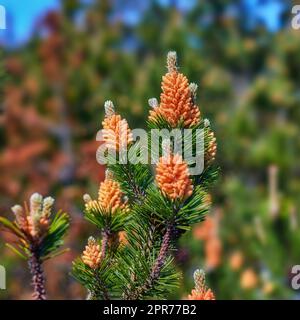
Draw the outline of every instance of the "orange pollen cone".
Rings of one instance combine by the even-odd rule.
[[[193,188],[192,182],[189,176],[189,172],[187,164],[183,161],[181,155],[171,155],[167,157],[161,157],[157,165],[156,172],[156,181],[158,186],[163,193],[173,200],[178,199],[183,199],[188,197],[192,194]]]
[[[88,241],[88,245],[86,245],[82,255],[82,261],[91,268],[94,269],[95,269],[99,266],[101,259],[101,252],[99,244],[97,244],[94,238],[90,237]]]
[[[106,178],[100,185],[98,193],[98,201],[100,205],[103,209],[107,211],[112,210],[110,211],[114,212],[118,209],[122,209],[124,208],[124,204],[122,201],[123,194],[120,188],[120,187],[119,183],[109,178]]]
[[[188,294],[188,300],[215,300],[215,296],[211,289],[207,289],[206,291],[198,292],[197,292],[194,288],[189,296]]]
[[[205,274],[203,270],[201,270],[197,269],[194,273],[195,290],[194,288],[189,296],[188,294],[188,300],[215,300],[215,296],[211,289],[207,288],[205,284]]]
[[[126,120],[121,118],[121,116],[117,114],[114,114],[105,118],[102,123],[103,127],[102,134],[103,132],[103,139],[108,149],[113,149],[117,151],[125,147],[132,142],[132,134],[130,129]]]
[[[200,112],[198,108],[194,103],[193,99],[194,93],[189,86],[188,79],[182,74],[177,71],[176,62],[176,53],[169,52],[167,61],[168,67],[168,73],[162,77],[162,81],[161,85],[162,91],[160,98],[160,105],[150,111],[149,118],[150,121],[154,121],[159,115],[169,122],[172,127],[177,127],[182,121],[185,128],[186,127],[190,127],[199,123],[200,119]]]

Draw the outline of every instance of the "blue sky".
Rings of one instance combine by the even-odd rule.
[[[59,7],[59,0],[0,0],[0,5],[3,5],[6,9],[8,17],[7,18],[7,30],[0,30],[0,39],[3,38],[9,39],[10,42],[20,44],[25,42],[30,36],[32,29],[38,18],[50,9],[54,9]],[[255,17],[265,21],[270,29],[275,32],[278,27],[278,17],[282,9],[282,1],[270,0],[245,0],[248,6],[248,10],[252,13],[255,13]],[[178,0],[179,7],[183,10],[189,10],[195,1]],[[132,17],[137,18],[132,20],[137,21],[139,12],[135,12],[127,13],[129,22]],[[163,5],[170,5],[170,0],[160,0]],[[10,24],[12,24],[10,30],[9,28]]]
[[[13,41],[18,43],[26,41],[30,35],[34,24],[37,18],[41,16],[50,9],[58,8],[59,4],[59,0],[0,0],[0,5],[2,5],[6,8],[7,14],[7,28],[6,32],[9,32],[9,34],[14,36]],[[10,20],[13,25],[13,30],[9,30]],[[1,31],[2,35],[5,32]]]

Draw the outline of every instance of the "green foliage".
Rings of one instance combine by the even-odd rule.
[[[83,261],[79,258],[73,262],[73,266],[72,273],[73,277],[87,289],[90,294],[89,299],[94,300],[105,300],[113,298],[118,296],[114,274],[112,271],[116,267],[111,259],[102,260],[100,267],[96,269],[91,268],[85,264],[84,265]]]
[[[20,238],[25,240],[26,238],[26,237],[23,233],[17,226],[14,222],[12,222],[6,218],[4,217],[0,217],[0,222],[5,228],[16,236]]]
[[[163,299],[170,295],[179,285],[180,276],[175,269],[173,258],[170,255],[165,262],[161,271],[158,279],[152,279],[149,276],[154,265],[159,255],[162,239],[163,229],[158,225],[151,218],[147,217],[147,213],[138,205],[136,205],[133,210],[130,221],[125,228],[128,240],[128,245],[122,247],[117,255],[118,265],[116,272],[116,280],[119,284],[123,299]]]
[[[107,213],[99,206],[91,208],[85,210],[85,218],[90,222],[99,228],[99,230],[108,230],[111,232],[118,232],[124,229],[124,225],[128,219],[128,214],[125,212],[121,210],[117,210],[113,213],[110,209]]]
[[[203,221],[210,205],[208,190],[209,184],[217,177],[217,170],[209,163],[202,174],[189,180],[189,173],[184,171],[188,183],[193,180],[194,184],[192,194],[180,196],[174,199],[160,189],[157,184],[150,164],[134,163],[126,160],[132,160],[133,156],[140,156],[147,151],[146,160],[150,160],[148,153],[153,157],[151,138],[150,143],[144,147],[141,141],[129,144],[127,149],[118,153],[115,160],[113,152],[108,151],[105,155],[108,171],[106,176],[107,182],[110,178],[117,182],[123,194],[123,198],[117,200],[127,205],[113,211],[101,206],[100,200],[94,202],[90,196],[85,197],[86,205],[85,218],[96,226],[102,235],[101,250],[94,243],[89,241],[83,256],[74,262],[72,274],[79,282],[89,290],[92,299],[112,299],[116,298],[129,299],[165,299],[173,294],[179,285],[180,275],[176,269],[173,253],[176,248],[176,240],[194,224]],[[203,157],[207,154],[211,142],[208,127],[203,125],[208,122],[201,121],[199,125],[192,128],[191,148],[194,156]],[[149,131],[156,128],[159,134],[160,129],[172,130],[167,120],[160,117],[148,123]],[[196,129],[202,129],[204,145],[200,151],[195,147],[199,138]],[[150,136],[158,142],[158,150],[157,159],[161,156],[163,142],[156,137]],[[123,243],[118,241],[119,232],[125,232],[127,242]],[[185,127],[182,120],[175,129],[182,133]],[[100,187],[98,196],[107,196],[107,191],[103,195]],[[170,151],[176,155],[176,149],[174,145]],[[183,164],[192,166],[193,162],[187,162]],[[102,254],[99,262],[95,258]],[[84,261],[95,268],[84,265]],[[108,197],[117,197],[112,193]],[[106,199],[108,203],[112,199]]]
[[[43,260],[48,259],[62,252],[58,252],[57,249],[62,246],[64,242],[63,238],[64,238],[69,228],[69,216],[65,213],[59,211],[54,217],[50,224],[48,232],[42,240],[40,244],[40,255]]]
[[[240,1],[224,0],[218,1],[196,1],[190,11],[180,12],[174,0],[168,5],[162,5],[157,1],[152,1],[144,12],[140,12],[139,24],[127,25],[123,20],[110,18],[127,9],[125,4],[105,0],[89,1],[85,6],[86,11],[79,8],[83,27],[78,29],[76,8],[78,1],[62,1],[62,26],[59,31],[59,36],[67,45],[55,51],[50,45],[58,34],[49,28],[41,39],[34,38],[28,45],[16,49],[10,48],[5,55],[17,60],[23,67],[23,71],[10,72],[8,85],[20,88],[25,95],[26,104],[17,103],[20,114],[18,119],[14,108],[9,107],[14,117],[1,125],[1,147],[3,154],[18,140],[23,147],[31,144],[32,126],[25,129],[28,106],[33,106],[40,116],[48,115],[48,119],[42,117],[42,122],[61,118],[61,110],[47,107],[48,99],[52,97],[62,99],[66,106],[64,112],[65,124],[72,125],[71,144],[76,151],[88,141],[92,140],[98,127],[102,105],[106,96],[118,101],[118,105],[130,122],[139,127],[146,116],[146,102],[150,95],[159,97],[159,81],[165,62],[162,55],[171,48],[178,51],[183,62],[182,70],[199,84],[199,107],[212,121],[218,142],[218,161],[223,173],[222,181],[215,190],[213,198],[217,210],[221,210],[224,217],[219,226],[219,236],[223,245],[222,264],[206,273],[217,293],[217,298],[291,298],[297,294],[289,289],[289,268],[300,261],[299,242],[299,149],[299,119],[300,51],[299,32],[286,27],[290,22],[290,5],[285,5],[285,13],[279,16],[282,28],[270,33],[259,18],[259,24],[249,24],[252,13],[243,6]],[[32,173],[38,175],[37,159],[28,158],[26,165],[2,167],[1,203],[5,206],[31,189],[38,179],[31,179]],[[276,290],[270,293],[264,293],[261,286],[249,291],[240,288],[240,272],[232,272],[228,264],[231,253],[235,250],[240,250],[246,259],[242,268],[253,267],[261,279],[267,271],[271,282],[276,284]],[[185,273],[184,279],[188,279],[194,268],[204,264],[203,242],[195,239],[187,233],[181,247],[190,256],[180,265]],[[271,163],[278,166],[279,215],[274,217],[269,216],[269,203],[267,171]],[[63,95],[53,92],[52,81],[44,71],[49,61],[61,61],[57,66],[63,89]],[[208,190],[216,177],[218,169],[211,165],[198,177],[193,182]],[[61,193],[64,183],[63,179],[46,179],[42,174],[44,183],[49,183],[49,189]],[[60,140],[56,138],[46,152],[53,160],[59,153]],[[256,240],[257,224],[253,221],[258,217],[266,236],[266,244]],[[87,188],[88,174],[97,170],[88,169],[86,176],[79,180],[71,178],[76,188]],[[39,83],[38,94],[32,94],[26,89],[27,77]],[[130,200],[135,196],[121,175],[119,181]],[[40,52],[44,45],[51,48],[48,59],[40,59]],[[34,136],[39,140],[49,141],[49,131]],[[1,60],[1,88],[3,87],[5,70]],[[21,192],[15,193],[9,184],[18,184]],[[13,134],[18,123],[22,125],[19,136]],[[179,296],[191,287],[190,283],[184,284]],[[127,48],[128,40],[134,43],[134,49]],[[75,68],[73,56],[80,58]],[[44,166],[47,159],[40,155]],[[163,129],[165,124],[156,124]],[[60,60],[61,52],[64,58]]]
[[[46,260],[64,252],[66,250],[60,251],[56,250],[63,245],[63,239],[69,227],[69,216],[65,213],[58,211],[55,215],[49,226],[47,233],[41,238],[38,244],[39,250],[39,255],[42,260]],[[0,217],[0,224],[8,231],[12,233],[17,237],[19,241],[17,245],[18,249],[10,244],[7,244],[8,247],[21,257],[27,259],[31,256],[30,248],[32,244],[32,238],[19,228],[16,223],[10,221],[4,217]]]
[[[151,172],[148,166],[140,163],[134,164],[130,163],[124,164],[109,164],[108,167],[114,174],[114,179],[119,182],[122,190],[129,200],[129,202],[136,201],[142,201],[146,191],[153,179]]]

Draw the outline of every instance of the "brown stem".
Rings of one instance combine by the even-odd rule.
[[[142,286],[141,286],[130,292],[130,290],[124,293],[124,299],[127,300],[134,300],[139,299],[142,295],[153,287],[155,281],[159,278],[161,270],[166,260],[170,246],[173,234],[173,225],[169,224],[166,229],[162,242],[159,254],[151,270],[149,277]]]
[[[109,236],[109,232],[106,230],[105,229],[102,233],[102,237],[101,250],[101,258],[103,259],[105,258],[108,246]]]
[[[36,300],[46,300],[45,282],[44,271],[43,273],[42,263],[40,258],[38,249],[35,245],[30,248],[31,254],[31,256],[29,260],[29,266],[32,277],[32,283],[34,291],[33,294],[33,298]]]
[[[172,234],[172,232],[173,228],[169,225],[166,230],[166,232],[164,235],[162,243],[159,254],[152,269],[150,276],[150,279],[155,280],[159,277],[160,273],[160,272],[165,261],[169,250]]]

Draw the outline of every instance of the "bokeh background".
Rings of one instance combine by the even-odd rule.
[[[198,225],[182,239],[176,258],[178,267],[184,274],[181,286],[173,297],[182,299],[192,289],[192,271],[200,266],[206,270],[208,283],[219,299],[298,299],[300,293],[291,288],[291,267],[300,263],[300,233],[299,229],[300,175],[300,30],[291,29],[291,8],[298,1],[256,0],[158,0],[154,1],[82,0],[1,0],[7,11],[7,30],[0,30],[1,54],[0,77],[1,88],[0,113],[0,213],[11,217],[10,208],[14,203],[22,203],[35,191],[56,197],[56,207],[68,211],[72,217],[72,227],[67,240],[70,252],[46,264],[47,284],[50,299],[83,299],[87,293],[69,276],[72,260],[81,252],[88,236],[97,233],[83,218],[82,193],[96,194],[98,185],[104,175],[104,169],[96,161],[95,155],[98,144],[95,137],[103,118],[103,102],[108,99],[113,100],[121,114],[128,119],[131,127],[144,127],[148,111],[147,100],[151,97],[159,97],[161,76],[165,71],[165,57],[169,50],[177,50],[182,72],[199,85],[198,103],[204,116],[210,119],[218,141],[218,154],[217,161],[221,168],[221,176],[212,193],[214,206],[206,222]],[[0,263],[7,268],[7,290],[0,290],[0,298],[13,299],[30,299],[29,275],[25,264],[3,245],[10,235],[0,231]]]

